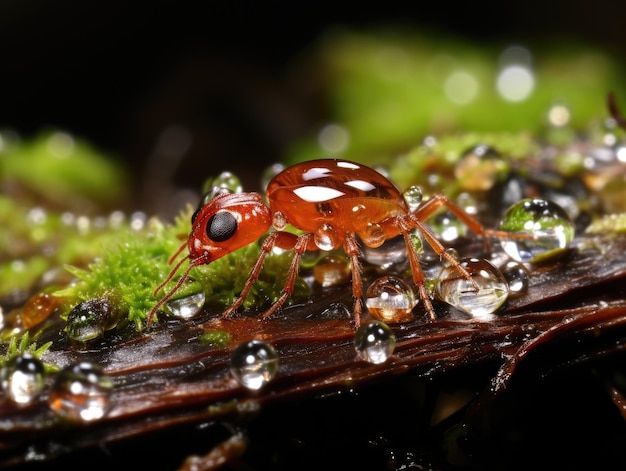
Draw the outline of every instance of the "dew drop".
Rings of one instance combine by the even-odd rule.
[[[469,273],[474,283],[469,280],[453,265],[448,266],[443,269],[437,284],[437,295],[442,300],[477,317],[488,317],[496,311],[506,300],[508,296],[508,288],[507,281],[499,270],[492,264],[486,260],[477,258],[468,258],[460,260],[459,265]]]
[[[110,397],[113,387],[110,377],[103,372],[102,368],[97,365],[87,362],[81,362],[67,367],[59,372],[50,390],[48,401],[49,407],[57,414],[67,419],[80,422],[88,422],[100,419],[106,415],[110,406]]]
[[[313,268],[313,273],[315,281],[324,287],[334,286],[346,283],[350,277],[350,265],[349,260],[342,256],[331,254],[327,254],[321,258]]]
[[[334,228],[329,224],[321,224],[316,230],[314,234],[314,241],[317,247],[321,250],[329,251],[334,249],[336,244],[336,237]]]
[[[412,311],[417,302],[413,289],[403,280],[397,277],[389,275],[376,279],[368,288],[366,294],[366,306],[372,316],[379,320],[390,323],[399,323],[408,322],[414,319]]]
[[[120,315],[119,310],[115,307],[114,303],[106,298],[94,298],[83,302],[74,307],[68,315],[66,330],[68,337],[75,342],[87,342],[98,338],[106,331],[116,326]]]
[[[353,315],[350,310],[345,304],[338,302],[332,303],[325,309],[320,313],[319,317],[323,319],[352,319]]]
[[[385,362],[393,353],[395,347],[396,341],[395,335],[388,325],[380,321],[372,321],[358,327],[354,339],[355,349],[359,358],[368,362],[375,364],[380,364]]]
[[[380,247],[385,241],[385,234],[380,224],[376,223],[369,223],[366,227],[366,229],[358,234],[364,244],[369,247],[376,248]]]
[[[410,212],[414,212],[421,204],[423,199],[423,194],[422,190],[419,186],[413,185],[404,190],[402,194],[404,199],[406,203],[409,208]]]
[[[403,236],[399,236],[388,239],[378,248],[373,248],[366,246],[362,246],[362,256],[365,261],[377,267],[380,272],[388,272],[392,271],[397,273],[408,267],[408,262],[406,246]]]
[[[38,359],[28,353],[24,353],[11,359],[5,364],[0,373],[2,388],[6,396],[15,403],[20,404],[26,404],[30,403],[36,399],[42,391],[44,387],[44,377],[45,375],[43,363]]]
[[[203,291],[199,292],[173,299],[172,299],[166,303],[166,308],[170,315],[182,319],[188,319],[193,317],[201,311],[205,303],[205,295]]]
[[[251,390],[258,390],[274,378],[278,368],[278,355],[274,348],[269,344],[261,340],[255,339],[238,345],[231,354],[231,370],[232,374],[239,384]]]
[[[287,226],[288,222],[286,217],[283,213],[279,211],[275,211],[273,214],[272,220],[272,224],[275,230],[282,230]]]
[[[507,281],[509,288],[509,296],[515,296],[523,294],[528,290],[529,282],[529,274],[527,269],[522,263],[515,261],[509,261],[499,268],[501,272]]]
[[[574,237],[575,229],[570,217],[561,207],[552,201],[536,198],[527,198],[511,206],[505,213],[500,222],[500,229],[513,234],[509,237],[502,237],[500,241],[505,252],[513,259],[520,262],[539,262],[562,254],[569,246]]]
[[[229,193],[238,193],[242,192],[242,186],[241,181],[238,176],[228,171],[224,171],[216,177],[206,181],[203,187],[204,192],[210,199],[218,194],[226,192]]]

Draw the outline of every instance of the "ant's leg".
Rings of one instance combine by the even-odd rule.
[[[418,290],[420,298],[424,304],[425,309],[429,316],[430,321],[435,321],[436,319],[434,309],[431,302],[429,293],[425,286],[425,277],[419,261],[419,257],[412,241],[410,233],[406,230],[401,230],[407,250],[411,270],[413,281]]]
[[[293,292],[295,283],[299,270],[301,257],[310,245],[313,239],[311,233],[305,233],[304,235],[298,236],[293,247],[294,253],[282,292],[279,298],[263,315],[264,319],[268,317],[281,307]]]
[[[230,316],[237,308],[239,308],[249,293],[252,287],[259,275],[265,258],[275,245],[280,233],[278,232],[271,232],[262,244],[260,253],[238,298],[233,303],[229,308],[224,311],[223,316]]]
[[[434,214],[437,210],[444,206],[474,233],[483,237],[486,249],[490,250],[490,245],[487,236],[506,237],[510,237],[513,235],[504,231],[499,231],[485,228],[483,225],[470,215],[466,213],[463,209],[451,201],[445,196],[441,194],[436,194],[426,201],[411,214],[412,221],[424,221]]]
[[[344,250],[351,260],[351,269],[352,287],[354,303],[354,313],[355,327],[358,328],[361,322],[363,287],[362,289],[361,265],[359,259],[361,253],[357,242],[353,234],[347,234],[344,243]]]

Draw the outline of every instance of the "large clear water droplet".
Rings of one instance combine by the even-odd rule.
[[[335,229],[329,224],[326,223],[319,226],[316,230],[314,234],[314,241],[316,245],[320,250],[329,251],[334,249],[337,242],[336,237]]]
[[[112,381],[99,366],[88,362],[83,362],[76,364],[70,365],[59,372],[50,390],[48,401],[49,407],[57,414],[67,419],[80,422],[88,422],[100,419],[106,415],[110,406],[110,397],[113,387]]]
[[[2,388],[6,396],[12,401],[18,404],[28,404],[35,400],[43,390],[45,373],[43,363],[29,353],[25,353],[9,360],[0,371],[0,375]]]
[[[486,260],[477,258],[467,258],[461,260],[459,265],[465,269],[473,281],[468,280],[454,265],[447,266],[443,269],[437,284],[437,295],[442,300],[477,317],[490,316],[505,302],[508,296],[508,288],[507,281],[499,270],[492,264]]]
[[[500,230],[512,233],[510,237],[501,237],[501,243],[504,250],[511,258],[520,262],[539,262],[562,254],[569,246],[574,237],[575,229],[570,217],[562,208],[552,201],[536,198],[528,198],[522,200],[509,208],[502,217],[500,224]]]
[[[404,271],[408,266],[408,262],[407,251],[404,238],[400,235],[386,240],[379,248],[372,248],[365,246],[362,247],[362,256],[365,261],[377,267],[380,272],[393,272],[398,273]]]
[[[166,304],[167,311],[173,316],[182,319],[188,319],[193,317],[201,311],[205,303],[205,293],[201,291],[199,292],[169,300]]]
[[[384,362],[392,355],[395,348],[396,338],[392,330],[384,322],[376,321],[371,321],[359,327],[356,332],[354,341],[357,354],[361,359],[374,364],[379,364]]]
[[[384,276],[374,281],[367,289],[365,303],[368,310],[373,317],[382,321],[390,323],[397,323],[408,322],[414,319],[412,311],[417,302],[414,292],[410,285],[400,278],[393,276]]]
[[[278,355],[274,348],[268,343],[257,339],[255,339],[238,345],[231,354],[231,372],[235,379],[243,386],[252,390],[258,390],[273,379],[278,369],[279,360]]]

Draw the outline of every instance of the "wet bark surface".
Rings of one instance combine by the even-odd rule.
[[[381,365],[370,364],[358,358],[354,346],[354,326],[352,318],[320,314],[332,303],[352,304],[349,285],[326,290],[263,321],[250,313],[227,318],[208,312],[191,321],[162,321],[140,335],[111,333],[94,345],[76,347],[66,340],[61,319],[50,319],[41,340],[55,340],[44,360],[62,367],[83,360],[100,364],[115,383],[107,417],[86,425],[60,421],[48,408],[44,399],[22,409],[3,401],[0,405],[0,464],[34,469],[51,463],[106,468],[119,465],[195,469],[306,469],[363,467],[367,469],[520,468],[576,464],[616,464],[626,457],[618,444],[626,437],[623,364],[626,333],[626,236],[608,238],[577,237],[570,251],[558,260],[532,267],[528,292],[511,299],[493,319],[478,319],[437,301],[438,320],[429,322],[418,304],[415,321],[392,325],[397,341],[394,355]],[[276,377],[258,392],[251,392],[238,384],[229,370],[232,347],[252,338],[261,338],[277,348],[280,364]],[[198,341],[209,330],[227,331],[232,339],[227,348],[217,348]]]

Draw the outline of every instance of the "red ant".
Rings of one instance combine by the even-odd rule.
[[[167,278],[155,291],[155,296],[175,274],[185,260],[189,260],[189,266],[175,286],[150,311],[147,322],[149,327],[155,314],[174,294],[182,285],[193,267],[209,263],[257,240],[273,226],[274,230],[263,240],[260,253],[239,296],[224,313],[226,317],[240,307],[259,275],[265,258],[275,247],[292,250],[294,254],[280,298],[262,315],[266,318],[280,308],[293,292],[302,254],[306,251],[343,249],[351,261],[355,325],[360,326],[362,289],[359,241],[372,249],[381,246],[385,240],[400,235],[404,237],[413,280],[431,320],[435,320],[435,314],[425,283],[417,252],[411,239],[411,231],[417,229],[437,254],[457,269],[461,275],[474,283],[470,275],[446,249],[424,222],[444,205],[473,232],[482,236],[500,234],[487,229],[440,193],[411,209],[395,185],[379,172],[364,165],[344,160],[325,159],[305,162],[287,168],[274,177],[267,186],[266,195],[270,206],[265,205],[259,193],[221,193],[196,211],[192,217],[192,229],[188,239],[170,259],[170,264],[187,245],[188,255],[174,267]],[[304,232],[300,236],[283,230],[287,223]]]

